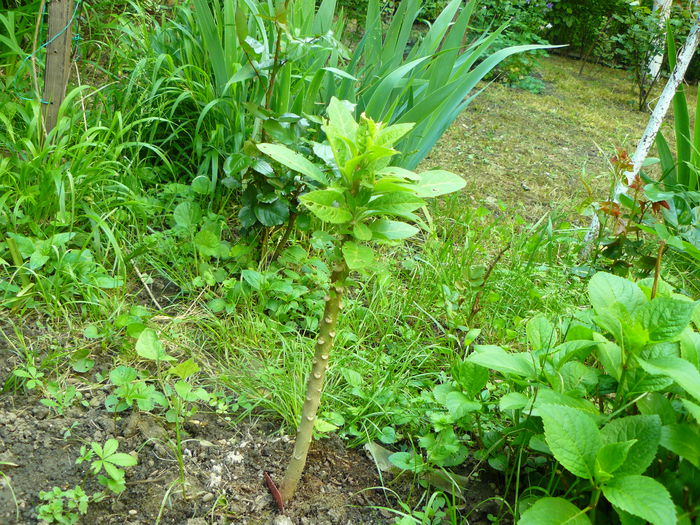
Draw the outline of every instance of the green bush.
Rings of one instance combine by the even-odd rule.
[[[491,27],[496,27],[504,24],[508,24],[507,30],[500,34],[494,45],[497,49],[528,43],[546,44],[547,42],[542,36],[550,24],[549,20],[553,4],[547,0],[482,0],[475,11],[472,25],[479,31],[484,31]],[[510,85],[536,92],[540,92],[543,86],[540,80],[532,77],[531,73],[536,66],[538,57],[546,56],[546,52],[540,50],[511,57],[501,63],[492,76],[499,76]]]

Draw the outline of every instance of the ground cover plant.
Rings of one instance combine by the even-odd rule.
[[[700,402],[697,166],[693,128],[695,87],[686,85],[673,104],[674,119],[657,138],[657,149],[634,181],[627,181],[631,152],[646,122],[626,71],[542,54],[547,34],[561,34],[563,2],[368,2],[359,20],[348,20],[334,1],[85,2],[76,10],[70,83],[56,129],[43,133],[41,95],[47,17],[39,2],[12,2],[0,16],[0,68],[4,74],[0,113],[0,523],[592,523],[693,523],[700,518]],[[593,9],[601,46],[611,45],[611,27]],[[601,230],[590,244],[587,225],[592,214],[600,216]],[[671,59],[683,28],[667,35]]]

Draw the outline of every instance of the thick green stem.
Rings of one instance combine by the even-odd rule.
[[[592,492],[590,501],[589,505],[590,511],[589,518],[592,524],[595,524],[596,518],[596,511],[601,492],[601,489],[596,487]]]
[[[331,278],[329,294],[325,298],[325,305],[324,314],[320,324],[319,335],[316,343],[312,369],[308,379],[305,399],[302,411],[302,418],[297,432],[294,450],[280,487],[280,492],[283,502],[287,502],[294,494],[303,471],[312,438],[316,416],[320,403],[324,380],[328,365],[330,353],[336,333],[336,325],[339,312],[343,308],[342,301],[345,289],[345,280],[348,274],[348,268],[342,260],[335,264]]]
[[[14,239],[8,236],[6,240],[10,254],[17,269],[18,274],[24,288],[28,287],[31,284],[28,278],[24,272],[23,264],[23,260],[19,250]]]

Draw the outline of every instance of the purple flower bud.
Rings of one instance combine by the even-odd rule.
[[[547,8],[549,9],[553,8],[553,4],[554,5],[552,2],[548,2],[546,5]]]

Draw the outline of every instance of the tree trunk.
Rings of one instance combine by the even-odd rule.
[[[316,416],[320,403],[324,380],[328,365],[330,353],[336,333],[336,325],[339,313],[342,308],[342,301],[345,289],[345,280],[348,274],[348,268],[341,256],[340,260],[335,264],[331,279],[329,294],[325,299],[325,307],[323,317],[320,323],[319,335],[317,340],[312,369],[308,379],[305,400],[303,405],[301,422],[297,432],[294,450],[283,479],[280,486],[280,493],[283,504],[287,502],[294,494],[305,466],[307,456],[312,439]]]
[[[633,164],[633,170],[626,173],[628,184],[632,182],[640,170],[644,161],[647,157],[659,131],[664,118],[672,102],[674,96],[685,75],[690,62],[697,48],[700,37],[700,12],[699,12],[690,30],[686,40],[678,56],[675,67],[651,115],[646,128],[632,158]]]
[[[649,78],[653,80],[659,75],[664,56],[663,49],[663,35],[665,31],[665,25],[670,15],[672,0],[654,0],[653,12],[658,13],[659,19],[659,29],[661,33],[659,37],[655,43],[658,45],[659,51],[656,55],[651,57],[648,65],[647,72]]]

